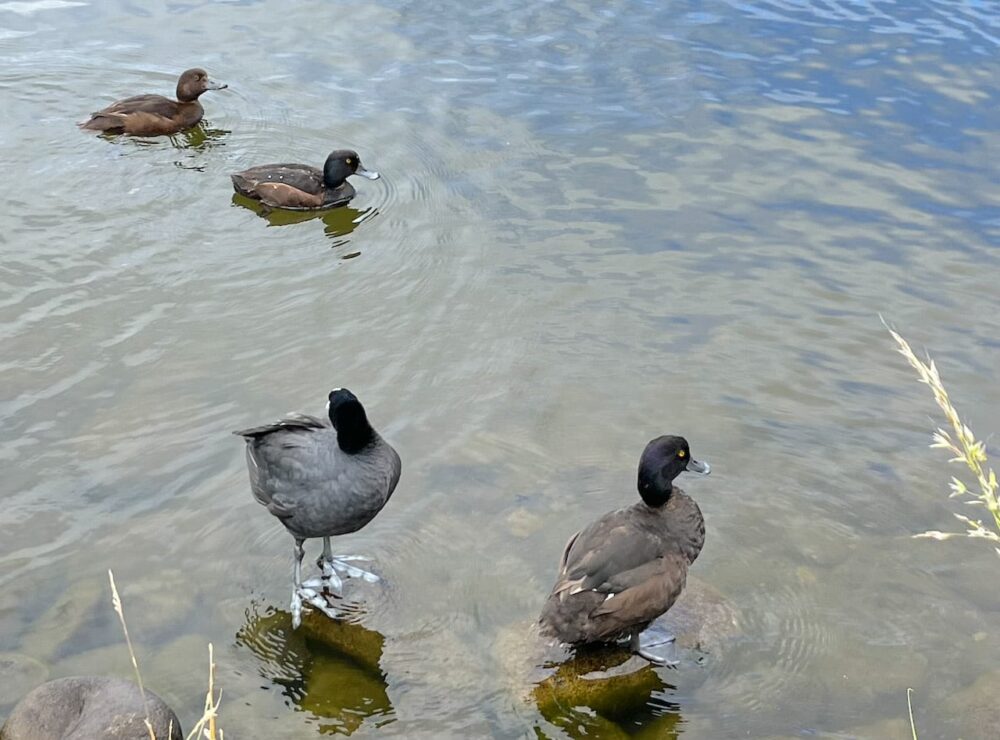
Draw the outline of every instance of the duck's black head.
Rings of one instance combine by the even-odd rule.
[[[638,491],[644,502],[651,507],[660,507],[668,501],[673,490],[672,481],[682,472],[688,471],[704,475],[710,473],[710,466],[706,463],[698,462],[691,457],[688,442],[681,436],[661,436],[649,442],[643,452],[640,460],[638,474]]]
[[[328,413],[332,424],[338,435],[338,445],[345,453],[352,454],[359,452],[372,442],[374,436],[374,432],[367,419],[366,413],[362,405],[355,395],[347,389],[339,388],[330,392],[328,403]]]
[[[379,173],[366,170],[362,165],[357,152],[350,150],[337,150],[330,153],[324,165],[324,184],[329,189],[335,189],[344,183],[348,177],[355,174],[374,180],[379,178]]]
[[[226,89],[227,85],[218,83],[210,79],[205,71],[200,68],[192,68],[183,72],[178,81],[176,91],[177,100],[181,102],[193,102],[204,92],[208,90]]]

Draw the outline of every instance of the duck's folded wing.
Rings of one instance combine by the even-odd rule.
[[[231,176],[235,185],[242,190],[251,190],[258,185],[265,183],[282,184],[312,195],[321,195],[326,191],[322,171],[309,165],[289,163],[278,163],[257,166],[235,173]]]
[[[596,622],[607,623],[607,634],[615,633],[624,625],[648,623],[660,616],[672,606],[684,588],[689,561],[679,552],[671,552],[634,570],[617,575],[605,600],[590,613],[590,618]]]
[[[107,114],[126,115],[136,113],[145,113],[157,115],[169,118],[173,117],[179,111],[179,103],[161,95],[147,94],[126,98],[115,102],[106,108],[93,115]]]
[[[597,521],[571,538],[564,551],[559,580],[554,588],[554,592],[565,592],[569,595],[588,590],[607,592],[607,585],[614,578],[654,561],[662,554],[663,542],[649,533],[629,524],[627,519],[616,512]]]

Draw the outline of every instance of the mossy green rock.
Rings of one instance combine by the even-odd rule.
[[[310,612],[304,615],[302,623],[299,629],[307,640],[318,643],[352,661],[362,668],[381,675],[380,662],[384,646],[384,637],[378,632],[369,629],[359,624],[341,620],[333,620],[317,612]]]
[[[536,672],[531,698],[545,719],[573,736],[636,737],[636,716],[643,716],[639,733],[643,737],[672,737],[680,720],[678,714],[657,712],[651,709],[656,694],[670,691],[671,687],[664,681],[665,671],[630,653],[624,646],[591,647],[555,656],[555,646],[548,646],[542,659],[535,652],[533,664],[546,666],[547,675],[539,679]],[[721,654],[726,643],[741,634],[737,613],[719,591],[692,577],[677,603],[655,626],[657,630],[668,632],[676,636],[676,656],[681,662],[679,670],[695,668],[695,658]],[[520,636],[506,635],[503,640],[506,650],[521,662],[529,657],[518,647],[524,639],[524,631],[518,631]],[[628,728],[618,723],[627,719]]]
[[[391,717],[393,711],[387,692],[387,685],[380,666],[384,643],[382,635],[355,622],[333,619],[316,612],[306,612],[299,629],[292,629],[290,613],[283,611],[275,611],[260,615],[252,615],[236,637],[239,643],[251,649],[264,665],[265,671],[293,702],[316,719],[322,733],[352,734],[370,718]]]
[[[616,648],[598,648],[578,655],[558,667],[553,674],[535,686],[533,696],[541,713],[548,718],[574,707],[586,707],[603,716],[628,714],[645,706],[652,692],[665,689],[665,685],[651,665],[643,659],[632,656],[624,650]]]

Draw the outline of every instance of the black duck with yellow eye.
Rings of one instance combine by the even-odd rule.
[[[293,163],[284,163],[260,165],[231,175],[234,188],[239,194],[261,202],[270,207],[291,210],[319,210],[345,205],[357,192],[347,180],[350,175],[358,175],[371,180],[379,179],[379,174],[364,168],[356,151],[348,150],[335,150],[328,156],[322,170],[309,165]]]
[[[633,651],[652,661],[669,662],[640,648],[638,635],[674,604],[685,584],[688,567],[699,555],[705,540],[704,520],[698,505],[672,482],[683,471],[708,474],[710,466],[692,459],[687,441],[679,436],[663,436],[650,441],[641,455],[638,474],[638,489],[642,501],[604,515],[570,538],[562,554],[558,578],[539,618],[542,633],[572,645],[611,642],[627,638]]]

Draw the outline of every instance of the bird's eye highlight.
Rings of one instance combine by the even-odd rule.
[[[347,158],[346,161],[346,162],[348,165],[353,164],[353,160],[351,158]]]
[[[679,458],[683,458],[686,456],[686,452],[684,450],[680,450],[677,454],[677,455]]]

